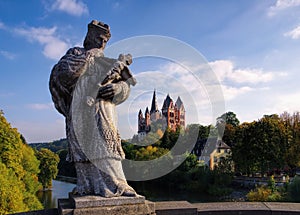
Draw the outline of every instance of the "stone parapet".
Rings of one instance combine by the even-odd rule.
[[[118,215],[122,214],[131,215],[155,215],[155,203],[145,200],[144,196],[128,197],[118,197],[106,198],[99,196],[74,196],[70,195],[69,199],[58,199],[58,207],[59,215]]]
[[[251,215],[255,214],[264,215],[291,215],[300,214],[300,203],[293,203],[271,202],[217,202],[215,203],[196,203],[192,204],[198,209],[198,215],[235,215]]]
[[[120,215],[137,214],[149,214],[154,215],[155,213],[158,215],[195,215],[193,214],[206,215],[300,215],[300,203],[272,202],[227,202],[205,203],[191,203],[184,201],[175,201],[157,202],[153,203],[146,200],[144,203],[130,204],[124,205],[120,204],[115,206],[105,206],[99,210],[99,206],[89,208],[91,209],[77,208],[77,212],[69,199],[59,199],[59,210],[53,209],[44,210],[27,212],[15,214],[16,215],[60,215],[58,214],[70,215],[74,214],[81,215],[103,214],[107,215],[116,214]]]
[[[162,202],[155,202],[155,206],[156,212],[157,215],[197,215],[197,207],[186,201],[166,201]]]

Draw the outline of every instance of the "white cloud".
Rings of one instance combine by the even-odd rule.
[[[272,80],[274,76],[271,72],[264,72],[260,69],[252,69],[246,68],[248,69],[238,69],[232,72],[230,79],[238,83],[255,83],[264,82],[268,82]]]
[[[80,16],[84,14],[88,14],[88,9],[87,5],[83,3],[83,2],[79,0],[80,1],[74,0],[56,0],[52,6],[51,9],[54,10],[59,10],[68,13],[68,14],[76,16]]]
[[[275,5],[271,6],[269,9],[268,14],[269,16],[273,16],[278,12],[289,8],[296,7],[300,5],[300,0],[277,0]]]
[[[12,60],[16,58],[16,55],[7,51],[1,50],[0,51],[0,55],[1,55],[10,60]]]
[[[290,31],[284,34],[284,36],[289,37],[291,37],[293,39],[299,39],[300,37],[300,26],[297,27]]]
[[[235,69],[233,63],[233,62],[226,60],[220,60],[212,62],[209,63],[215,73],[218,77],[221,82],[223,82],[227,80],[232,81],[236,83],[242,83],[255,84],[268,82],[274,79],[275,73],[271,72],[266,72],[261,69],[249,69],[251,68]]]
[[[239,96],[251,91],[256,90],[247,86],[241,87],[232,87],[224,85],[222,85],[222,88],[225,100],[227,103],[230,100],[232,100]]]
[[[51,103],[42,104],[44,103],[33,103],[35,104],[31,104],[25,105],[29,108],[35,110],[49,110],[53,108],[53,104]]]
[[[69,46],[66,42],[62,40],[57,36],[56,35],[55,36],[57,27],[47,28],[42,27],[34,28],[36,27],[32,27],[28,28],[15,28],[14,32],[20,35],[25,36],[28,40],[32,42],[36,41],[43,45],[44,46],[43,53],[45,56],[51,59],[58,60],[66,51]]]

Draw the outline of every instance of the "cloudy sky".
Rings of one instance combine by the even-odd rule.
[[[214,123],[213,101],[224,98],[224,111],[234,111],[241,122],[256,120],[266,114],[281,113],[285,111],[293,112],[300,110],[300,87],[299,83],[300,53],[300,0],[260,0],[244,1],[234,0],[220,1],[216,0],[160,1],[135,1],[131,0],[117,1],[59,0],[25,1],[11,0],[9,1],[0,1],[0,59],[1,68],[0,89],[0,106],[9,122],[23,134],[28,142],[42,142],[56,140],[65,136],[64,118],[54,109],[48,87],[49,76],[52,67],[70,47],[81,46],[86,32],[87,24],[93,19],[101,20],[110,25],[112,36],[107,48],[108,56],[117,58],[111,47],[125,39],[144,36],[144,40],[139,40],[135,47],[131,46],[127,52],[137,53],[134,49],[149,43],[147,35],[158,35],[173,41],[175,40],[186,47],[175,44],[173,48],[167,49],[164,43],[150,46],[158,52],[169,50],[166,55],[177,54],[183,60],[152,55],[147,57],[150,47],[146,48],[144,55],[135,58],[130,68],[137,78],[138,84],[132,89],[132,93],[128,101],[118,108],[119,114],[119,126],[122,137],[127,138],[136,132],[137,112],[140,108],[144,111],[146,107],[151,105],[152,90],[157,90],[159,108],[168,92],[175,101],[179,95],[185,104],[188,123],[196,123],[207,124]],[[217,80],[213,83],[206,83],[202,76],[195,74],[201,70],[204,62],[208,65],[202,72],[210,75]],[[199,62],[185,51],[185,47],[198,52],[203,57]],[[214,90],[219,95],[212,95],[208,92],[215,83],[222,91]]]

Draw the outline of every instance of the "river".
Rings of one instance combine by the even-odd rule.
[[[40,191],[36,194],[43,205],[45,209],[56,208],[57,208],[57,200],[61,198],[68,198],[68,193],[72,191],[75,186],[75,184],[70,183],[61,181],[53,180],[52,183],[52,189],[50,190],[44,191]]]

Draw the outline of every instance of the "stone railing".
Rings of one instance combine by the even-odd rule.
[[[300,203],[295,203],[263,202],[227,202],[205,203],[196,203],[192,204],[188,202],[184,201],[178,202],[156,202],[156,215],[179,215],[183,214],[188,215],[253,215],[275,215],[273,214],[283,215],[300,214]]]
[[[156,215],[293,215],[300,214],[300,203],[292,203],[270,202],[227,202],[205,203],[190,203],[186,201],[166,201],[164,202],[155,202],[155,211]],[[16,215],[58,215],[58,209],[50,209],[48,210],[27,212],[25,213],[19,213]]]

